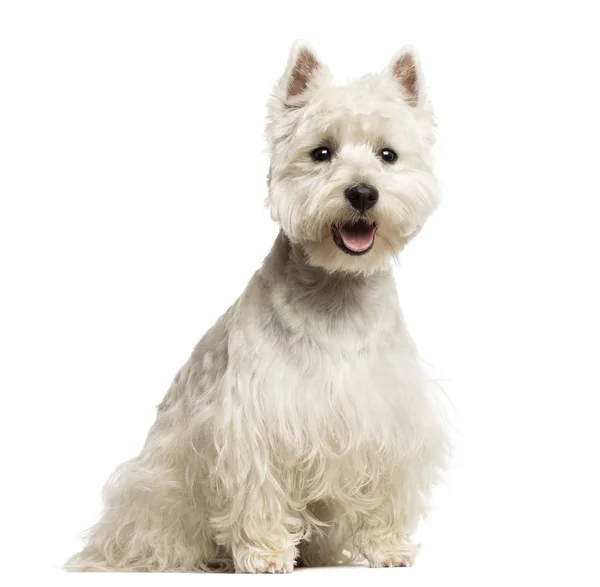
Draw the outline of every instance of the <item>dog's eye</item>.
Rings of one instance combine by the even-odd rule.
[[[311,154],[313,161],[318,162],[323,162],[331,160],[332,156],[331,150],[328,147],[322,146],[313,150]]]
[[[396,152],[391,149],[387,148],[385,148],[380,151],[380,155],[381,159],[387,163],[393,163],[397,160],[398,156],[397,156]]]

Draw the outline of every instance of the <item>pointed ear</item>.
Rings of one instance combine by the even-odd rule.
[[[388,69],[395,81],[400,85],[406,102],[412,106],[421,106],[425,100],[425,89],[423,75],[421,71],[419,56],[417,50],[412,46],[406,45],[395,54],[390,62]]]
[[[290,54],[285,72],[275,87],[275,92],[277,96],[285,102],[299,96],[316,83],[318,79],[328,75],[329,71],[320,61],[312,47],[303,41],[296,41],[293,45]]]

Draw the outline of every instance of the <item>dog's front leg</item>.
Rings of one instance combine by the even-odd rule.
[[[231,553],[236,572],[241,573],[285,573],[292,572],[297,554],[297,545],[300,536],[301,520],[290,514],[280,488],[269,482],[256,485],[252,482],[237,487],[238,491],[222,502],[219,508],[221,515],[211,516],[211,523],[216,541],[227,548]]]
[[[418,546],[412,543],[402,524],[389,521],[381,524],[383,512],[375,511],[371,513],[377,524],[364,520],[360,529],[354,534],[354,542],[356,549],[368,562],[370,567],[411,567],[418,552]]]
[[[387,485],[379,487],[377,491],[381,496],[378,506],[368,511],[364,511],[357,515],[353,535],[354,552],[366,559],[371,567],[411,567],[418,552],[419,547],[411,542],[410,538],[415,530],[419,520],[424,511],[425,505],[419,493],[401,483],[393,486]]]

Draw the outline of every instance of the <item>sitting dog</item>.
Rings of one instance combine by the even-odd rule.
[[[186,364],[180,369],[162,403],[140,455],[120,466],[104,488],[105,512],[88,532],[84,548],[67,562],[67,569],[99,571],[186,571],[233,570],[244,573],[291,572],[295,565],[320,566],[365,559],[372,567],[411,565],[417,548],[410,540],[426,511],[432,489],[445,467],[449,450],[443,415],[437,393],[429,388],[398,304],[391,262],[423,225],[438,204],[438,187],[432,168],[434,122],[415,49],[400,49],[384,71],[341,86],[333,84],[329,71],[310,46],[297,42],[268,105],[267,136],[270,154],[267,203],[273,218],[282,227],[272,249],[242,294],[199,342]]]

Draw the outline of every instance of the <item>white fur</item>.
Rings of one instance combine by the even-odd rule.
[[[389,261],[419,229],[437,205],[437,186],[432,170],[433,119],[424,97],[420,69],[418,105],[408,106],[401,81],[393,76],[393,62],[382,74],[367,76],[343,88],[332,85],[329,73],[307,45],[296,45],[269,106],[267,133],[271,156],[268,204],[282,229],[273,249],[240,298],[203,337],[165,396],[141,454],[118,468],[104,490],[106,508],[99,522],[89,530],[84,549],[66,564],[70,570],[193,571],[216,569],[243,572],[291,572],[295,561],[308,565],[336,564],[365,557],[372,566],[411,565],[416,549],[409,540],[427,509],[430,492],[444,466],[449,451],[437,396],[428,386],[400,311]],[[381,199],[368,215],[378,226],[374,248],[364,256],[347,256],[332,243],[331,224],[356,217],[344,198],[344,188],[355,181],[366,181],[378,187]],[[286,95],[301,51],[308,52],[318,63],[301,95]],[[335,156],[329,163],[315,164],[308,154],[325,139],[334,145]],[[384,164],[376,154],[381,147],[394,147],[400,158],[394,165]]]

